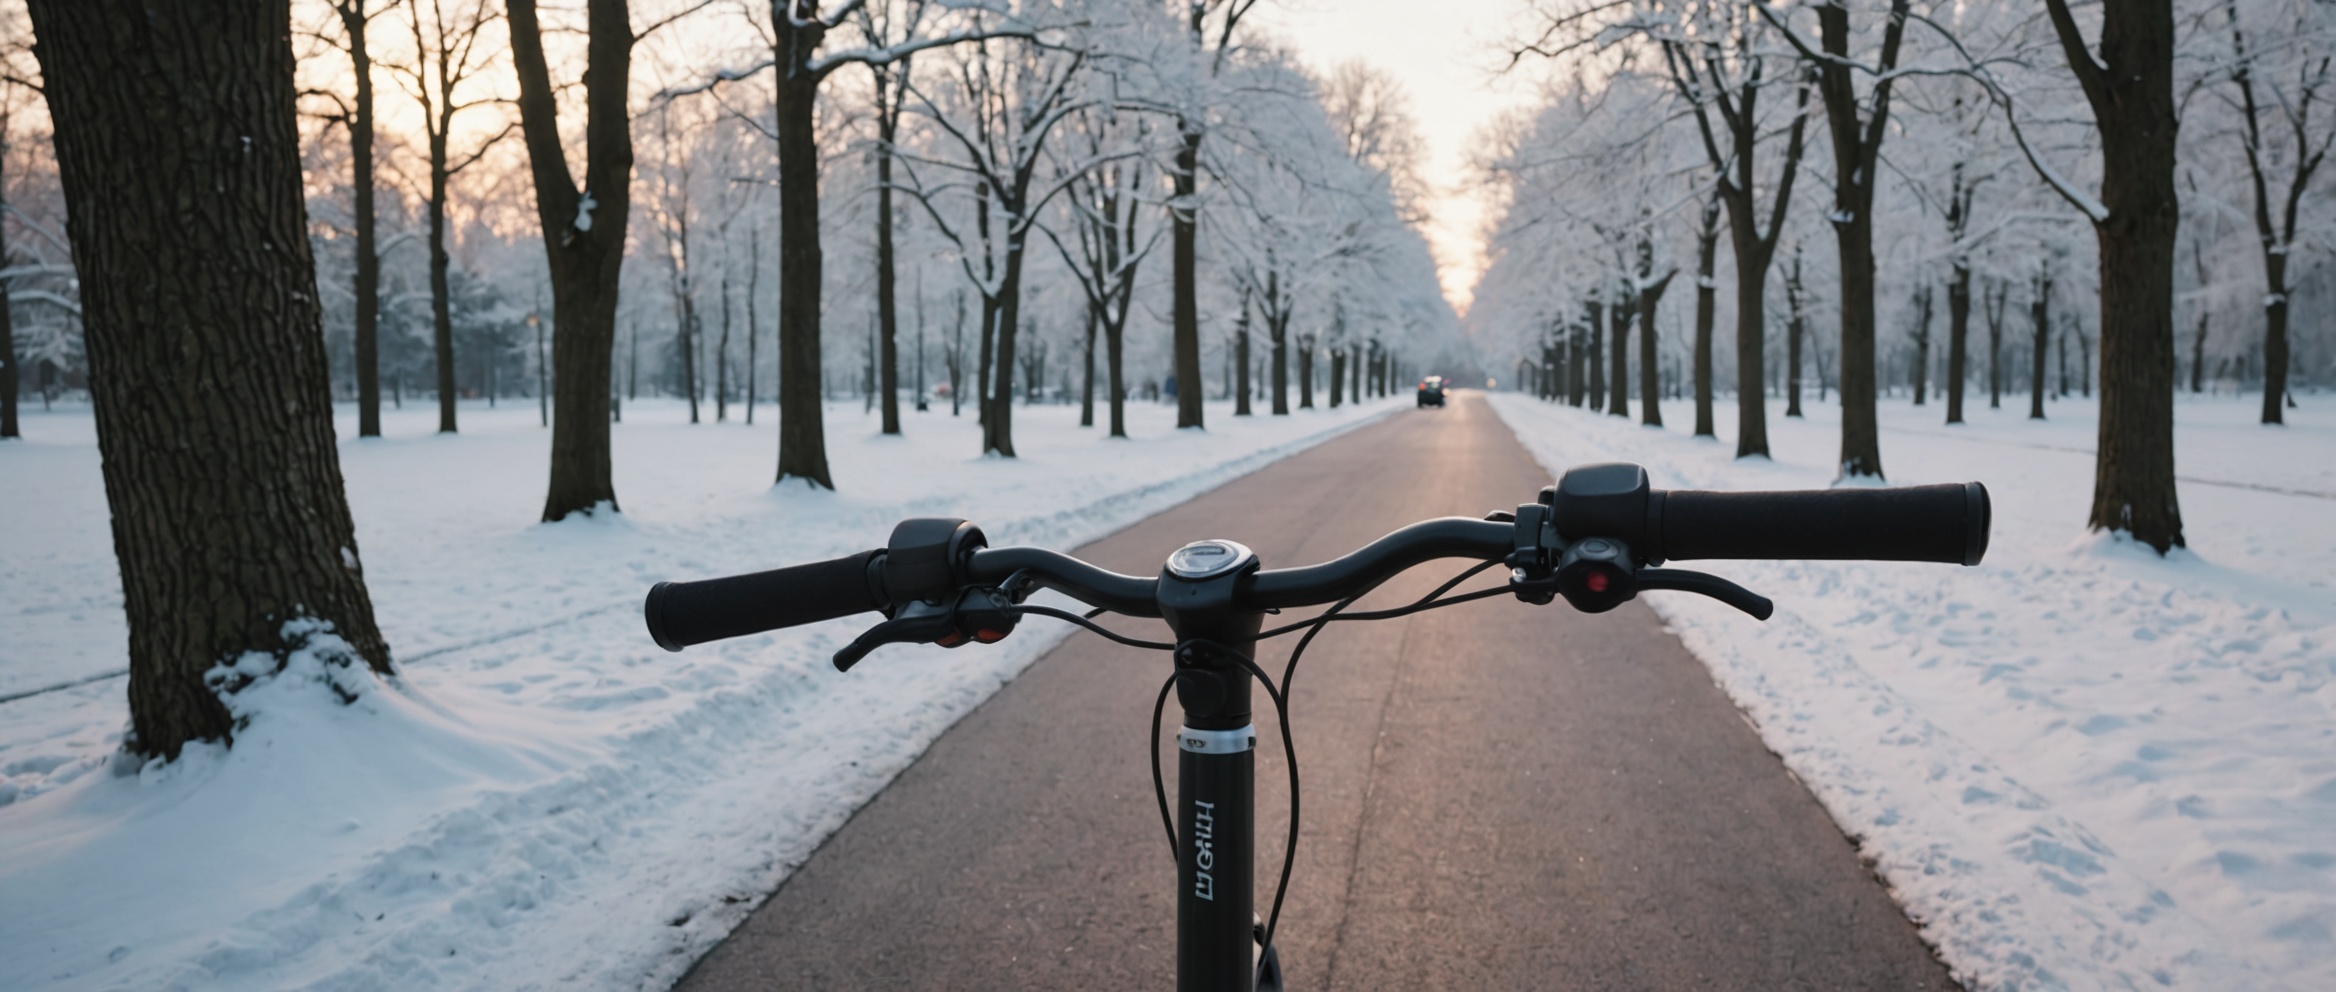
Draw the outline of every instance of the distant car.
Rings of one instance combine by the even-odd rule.
[[[1445,405],[1446,380],[1440,376],[1430,376],[1420,381],[1418,385],[1417,402],[1419,407],[1424,408],[1430,406],[1441,407]]]

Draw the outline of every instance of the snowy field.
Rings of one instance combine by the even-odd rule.
[[[1128,442],[1076,427],[1076,407],[1017,408],[1018,460],[980,459],[974,418],[904,411],[905,439],[880,437],[858,403],[833,404],[826,414],[838,494],[769,486],[777,442],[768,406],[755,425],[690,425],[676,403],[629,403],[613,444],[621,518],[538,525],[549,447],[533,404],[464,404],[461,436],[436,436],[434,405],[385,413],[386,439],[354,441],[354,411],[341,410],[342,459],[374,604],[402,675],[393,687],[359,679],[354,707],[335,705],[312,658],[238,697],[256,715],[231,752],[195,747],[176,766],[137,768],[113,759],[127,718],[120,677],[127,638],[92,422],[85,408],[25,413],[25,441],[0,446],[0,698],[80,680],[81,684],[0,703],[0,989],[204,989],[663,988],[950,724],[1059,640],[1069,628],[1036,620],[1004,645],[950,652],[889,647],[844,677],[826,659],[864,625],[848,620],[666,654],[643,632],[638,605],[651,582],[754,570],[879,547],[899,517],[949,514],[981,522],[995,544],[1079,545],[1411,401],[1401,397],[1369,406],[1240,419],[1212,403],[1207,434],[1173,430],[1173,407],[1131,403]]]
[[[2336,398],[2309,395],[2284,429],[2256,425],[2259,397],[2182,399],[2177,461],[2189,550],[2162,560],[2137,546],[2086,534],[2096,420],[2089,400],[2052,403],[2047,423],[2025,420],[2025,395],[1989,411],[1981,394],[1967,426],[1943,427],[1943,406],[1883,401],[1883,460],[1893,484],[1982,480],[1994,498],[1994,538],[1984,565],[1704,563],[1777,600],[1778,614],[1764,625],[1697,596],[1647,596],[1853,838],[1960,979],[1976,989],[2336,990],[2336,534]],[[1768,409],[1774,461],[1735,462],[1732,399],[1720,405],[1721,442],[1690,438],[1692,405],[1666,402],[1667,431],[1505,394],[1494,405],[1549,468],[1606,460],[1640,461],[1661,488],[1766,489],[1826,487],[1836,473],[1839,408],[1812,404],[1805,422]]]

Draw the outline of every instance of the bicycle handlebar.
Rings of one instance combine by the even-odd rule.
[[[1684,559],[1858,559],[1977,564],[1987,549],[1991,512],[1987,493],[1980,483],[1789,492],[1712,492],[1651,490],[1638,466],[1615,464],[1575,468],[1510,520],[1447,517],[1410,524],[1336,560],[1309,566],[1250,572],[1233,587],[1236,608],[1258,612],[1334,602],[1367,589],[1411,567],[1443,557],[1508,562],[1519,569],[1515,582],[1544,581],[1578,559],[1615,560],[1593,537],[1621,543],[1627,551],[1616,575],[1642,569],[1649,589],[1667,588],[1714,595],[1765,618],[1767,601],[1722,579],[1644,567]],[[1024,579],[1112,612],[1135,617],[1161,617],[1157,578],[1122,575],[1057,552],[1028,547],[984,548],[977,529],[960,521],[918,520],[902,524],[889,547],[827,561],[720,579],[658,583],[650,592],[644,610],[653,639],[667,649],[880,610],[906,636],[952,644],[1004,636],[1002,631],[966,629],[951,637],[934,611],[954,612],[960,587],[991,587]],[[1607,610],[1632,594],[1627,583],[1602,602],[1575,589],[1565,593],[1579,609]]]
[[[1896,488],[1842,489],[1796,492],[1747,492],[1657,491],[1650,503],[1649,530],[1659,528],[1659,536],[1646,547],[1650,555],[1675,559],[1768,559],[1909,561],[1977,565],[1988,546],[1991,511],[1985,488],[1976,482]]]
[[[887,606],[882,579],[883,550],[878,549],[836,559],[761,572],[700,581],[656,583],[648,594],[644,610],[648,628],[656,644],[672,652],[690,645],[880,610]]]

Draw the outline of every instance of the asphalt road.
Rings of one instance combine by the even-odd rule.
[[[1292,719],[1305,791],[1301,843],[1278,942],[1291,989],[1949,989],[1955,986],[1842,834],[1686,651],[1641,603],[1595,617],[1498,598],[1396,620],[1334,625],[1310,647],[1295,680]],[[1172,989],[1173,861],[1152,798],[1144,738],[1166,658],[1080,635],[1047,656],[952,729],[810,858],[757,912],[679,984],[690,992],[755,989]],[[1169,550],[1198,537],[1225,537],[1251,546],[1269,567],[1319,563],[1413,520],[1514,507],[1550,481],[1480,398],[1463,392],[1444,410],[1407,411],[1272,466],[1078,552],[1120,572],[1151,575]],[[1260,692],[1258,909],[1267,910],[1286,826],[1285,776],[1270,708]],[[1394,581],[1364,603],[1389,605],[1421,595],[1458,569],[1446,562]],[[1258,661],[1278,674],[1291,639],[1271,642]],[[1164,634],[1156,622],[1120,621],[1129,632]]]

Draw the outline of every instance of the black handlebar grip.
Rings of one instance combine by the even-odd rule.
[[[1988,547],[1992,511],[1986,490],[1979,482],[1894,488],[1772,492],[1669,491],[1650,510],[1650,523],[1660,534],[1651,551],[1667,559],[1809,559],[1919,561],[1977,565]]]
[[[658,583],[649,591],[644,609],[648,630],[658,645],[673,652],[690,645],[884,609],[881,550],[871,550],[843,558],[742,575],[699,581]]]

